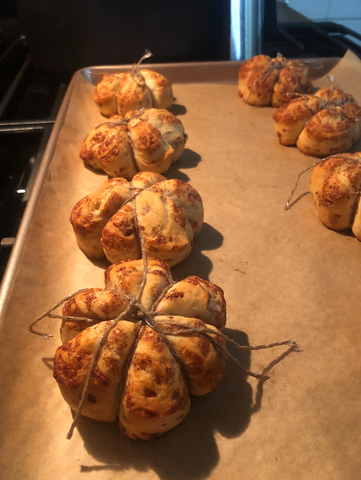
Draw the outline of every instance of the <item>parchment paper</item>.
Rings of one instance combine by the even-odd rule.
[[[102,287],[105,261],[91,262],[77,248],[69,221],[70,210],[78,200],[98,187],[107,178],[84,168],[78,156],[81,143],[88,131],[100,118],[91,98],[92,86],[79,74],[67,115],[20,264],[1,333],[1,410],[1,478],[49,480],[125,478],[130,480],[233,479],[356,480],[361,474],[360,437],[361,395],[360,349],[361,245],[349,232],[339,233],[327,229],[319,222],[304,177],[295,198],[300,197],[288,213],[283,210],[297,174],[315,160],[294,149],[278,145],[271,117],[275,109],[249,107],[238,95],[235,76],[234,85],[208,84],[175,84],[174,89],[181,116],[189,137],[186,152],[165,176],[189,181],[200,193],[204,202],[206,222],[188,259],[172,270],[175,280],[196,274],[224,288],[228,309],[227,334],[241,343],[257,344],[296,338],[303,352],[290,352],[287,347],[237,356],[243,365],[257,372],[269,372],[271,378],[266,382],[244,377],[230,362],[220,386],[208,396],[193,399],[190,413],[182,424],[158,440],[147,443],[134,443],[121,433],[116,422],[107,425],[82,417],[71,441],[65,439],[72,419],[71,411],[62,398],[51,372],[53,354],[60,343],[58,320],[47,320],[41,326],[42,331],[54,332],[54,339],[46,341],[27,332],[32,320],[67,294],[84,287]],[[349,52],[334,71],[336,83],[361,101],[361,62]],[[360,143],[352,151],[361,150]]]

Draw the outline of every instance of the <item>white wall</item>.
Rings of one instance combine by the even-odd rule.
[[[282,0],[292,8],[312,20],[317,21],[327,21],[339,23],[361,34],[361,0]]]

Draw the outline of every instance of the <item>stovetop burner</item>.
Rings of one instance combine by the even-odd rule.
[[[292,15],[292,21],[289,21],[290,17],[290,12],[287,6],[275,0],[268,0],[264,2],[262,33],[262,43],[261,45],[262,53],[274,57],[281,52],[286,58],[308,58],[331,57],[343,57],[348,48],[361,58],[361,35],[354,31],[340,24],[329,22],[293,21],[296,16]],[[298,15],[295,11],[291,10],[291,13]]]
[[[0,279],[2,278],[20,223],[22,215],[32,189],[38,169],[60,105],[66,90],[67,84],[37,70],[31,63],[24,36],[19,35],[10,43],[0,45],[0,198]]]

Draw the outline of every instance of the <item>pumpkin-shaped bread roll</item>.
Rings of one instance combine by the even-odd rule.
[[[134,176],[132,184],[120,178],[107,180],[100,188],[78,202],[73,209],[70,219],[74,230],[79,248],[90,258],[98,259],[105,256],[112,264],[121,260],[141,258],[141,249],[143,244],[144,255],[155,257],[165,261],[172,267],[187,257],[191,250],[193,239],[199,232],[203,223],[203,207],[201,197],[191,186],[180,180],[167,180],[159,174],[143,172]]]
[[[332,229],[341,231],[351,227],[353,232],[360,241],[361,239],[359,204],[361,183],[361,153],[350,154],[346,154],[335,155],[325,159],[315,167],[310,180],[310,190],[316,205],[319,218],[323,224]]]
[[[136,73],[127,72],[123,73],[105,74],[101,82],[96,87],[93,93],[93,98],[101,114],[107,117],[118,114],[124,116],[129,111],[152,107],[166,109],[170,108],[173,103],[173,96],[172,85],[170,81],[160,74],[147,69],[143,69]]]
[[[73,328],[75,321],[63,320],[61,334],[64,344],[57,349],[54,360],[54,377],[66,402],[76,411],[88,376],[90,379],[81,413],[96,420],[110,422],[118,416],[121,430],[130,438],[147,440],[164,433],[182,422],[190,408],[190,395],[203,395],[212,391],[222,378],[225,366],[225,341],[218,334],[217,325],[224,326],[226,306],[222,290],[215,285],[195,277],[190,277],[189,288],[177,287],[182,283],[187,283],[188,278],[174,285],[168,264],[149,257],[145,273],[143,260],[121,262],[110,267],[105,271],[106,287],[113,290],[88,289],[77,294],[64,304],[63,315],[85,319],[79,322],[77,329]],[[211,305],[198,301],[200,284],[211,296],[214,291],[216,301],[211,301]],[[174,314],[163,313],[163,306],[172,300]],[[93,370],[89,372],[91,360],[96,351],[97,360]],[[137,299],[143,282],[146,286],[141,296]],[[196,306],[194,312],[186,308],[187,304]],[[135,305],[127,317],[126,310],[131,305]],[[198,329],[208,329],[203,336]],[[173,288],[173,300],[169,298]],[[118,318],[121,313],[125,318]]]
[[[90,166],[96,170],[105,171],[110,177],[121,177],[129,180],[139,171],[153,171],[159,173],[164,173],[169,169],[170,165],[179,159],[183,152],[188,138],[181,121],[167,110],[161,109],[149,109],[144,111],[132,111],[123,117],[115,116],[93,127],[83,142],[80,152],[80,157],[86,165]]]
[[[273,116],[276,131],[279,141],[283,145],[297,145],[300,151],[307,155],[319,157],[325,157],[329,155],[344,152],[350,149],[353,144],[357,142],[361,134],[359,123],[361,116],[361,110],[352,95],[346,94],[340,89],[333,89],[329,86],[319,90],[314,96],[306,95],[295,99],[278,109]]]
[[[243,98],[246,103],[256,106],[271,106],[278,107],[291,101],[293,94],[306,94],[312,92],[312,84],[308,79],[308,69],[302,62],[296,61],[288,61],[282,56],[272,59],[265,55],[258,55],[246,61],[239,69],[238,81],[239,93]]]

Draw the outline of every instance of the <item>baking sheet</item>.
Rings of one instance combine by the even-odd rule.
[[[361,254],[361,245],[352,235],[327,230],[318,220],[304,178],[298,190],[298,200],[288,213],[283,209],[298,172],[315,161],[294,149],[278,145],[271,118],[274,109],[249,107],[238,96],[236,81],[236,64],[234,84],[221,80],[221,66],[210,67],[215,74],[205,83],[187,83],[186,66],[178,65],[180,83],[173,77],[178,112],[189,136],[186,152],[165,176],[189,181],[202,195],[205,209],[205,224],[188,259],[172,269],[175,280],[194,274],[216,283],[224,289],[228,308],[227,334],[241,343],[266,343],[295,337],[303,352],[290,352],[286,347],[239,356],[244,366],[258,372],[269,372],[271,378],[264,383],[244,377],[230,362],[220,386],[209,395],[192,399],[191,411],[183,423],[160,439],[147,443],[134,443],[120,432],[116,422],[107,424],[81,418],[71,442],[65,439],[72,417],[52,377],[52,356],[60,343],[57,320],[45,320],[41,330],[54,333],[54,340],[46,341],[27,332],[28,323],[64,296],[80,288],[103,286],[105,261],[89,261],[77,248],[69,221],[70,211],[76,202],[101,184],[107,178],[85,169],[78,157],[79,145],[99,116],[91,98],[90,70],[76,75],[65,120],[24,248],[2,324],[0,337],[1,385],[1,477],[8,479],[110,479],[117,478],[154,480],[247,478],[251,479],[357,479],[361,472],[360,442],[361,390],[359,302],[361,287],[358,277]],[[335,69],[335,82],[361,102],[361,61],[349,53]]]

